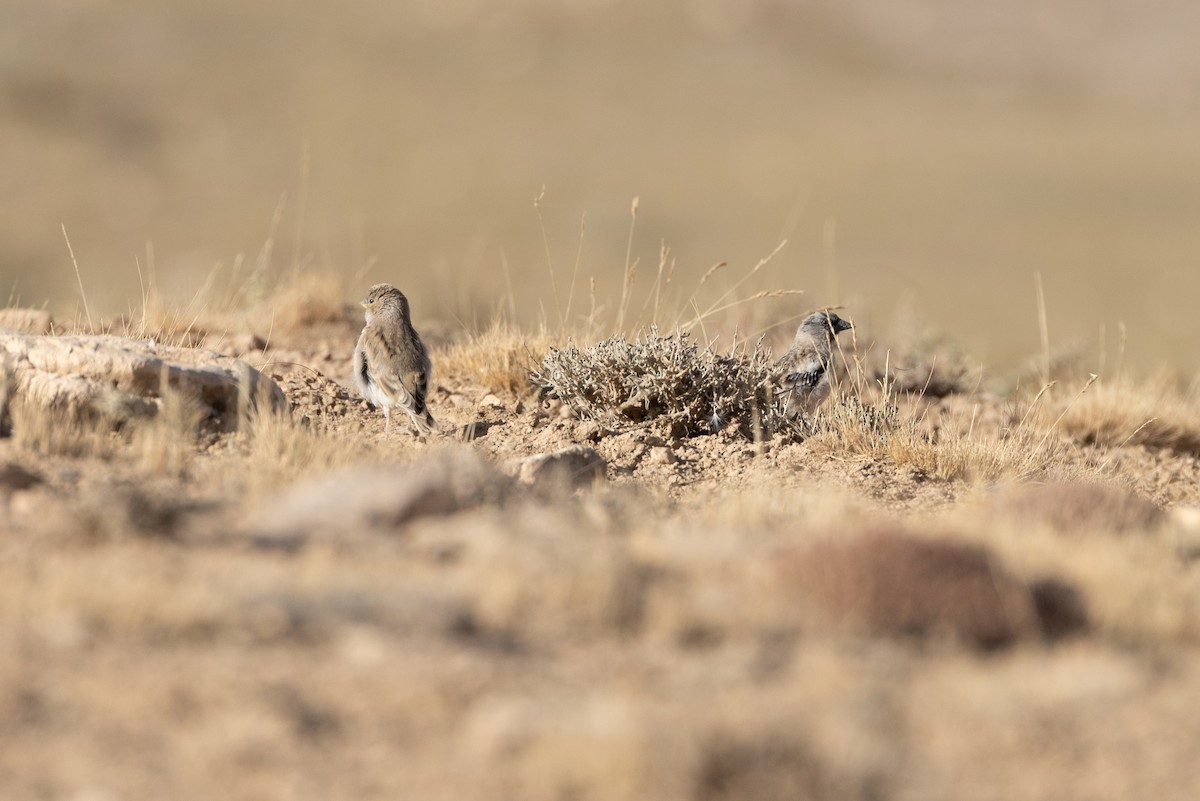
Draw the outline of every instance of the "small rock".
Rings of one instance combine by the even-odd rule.
[[[634,422],[642,422],[650,416],[649,412],[645,405],[644,401],[639,398],[635,398],[628,401],[617,408],[620,415]]]
[[[575,434],[575,438],[580,441],[591,442],[595,443],[601,440],[607,433],[600,425],[594,422],[582,422],[576,427]]]
[[[248,353],[252,351],[261,351],[266,349],[266,342],[264,338],[252,332],[245,331],[234,335],[230,338],[229,343],[232,347],[236,355],[240,355]]]
[[[518,475],[521,481],[528,483],[538,483],[555,482],[574,487],[589,484],[606,478],[607,463],[601,455],[593,448],[581,445],[575,445],[551,453],[538,455],[521,460],[518,469]]]
[[[1191,531],[1200,532],[1200,506],[1186,505],[1180,505],[1171,510],[1171,518],[1178,527]]]
[[[494,394],[487,394],[477,404],[481,407],[501,410],[505,409],[505,404],[499,397]]]
[[[669,447],[661,446],[651,447],[648,457],[649,464],[661,464],[668,465],[677,463],[679,459]]]

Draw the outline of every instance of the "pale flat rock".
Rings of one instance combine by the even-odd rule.
[[[548,482],[558,483],[573,487],[604,480],[607,472],[607,462],[594,448],[581,445],[574,445],[549,453],[537,455],[520,460],[517,464],[517,473],[520,480],[526,483],[537,484]]]
[[[252,540],[262,545],[289,546],[301,544],[316,533],[348,538],[362,531],[399,528],[419,518],[444,516],[483,504],[500,503],[507,494],[512,482],[468,448],[455,448],[435,453],[417,465],[401,467],[377,466],[353,467],[301,481],[260,507],[249,528]]]
[[[505,404],[497,395],[488,393],[478,403],[479,407],[487,409],[501,410],[505,409]]]
[[[271,380],[245,362],[205,350],[168,346],[150,340],[113,336],[40,336],[0,331],[0,355],[11,390],[11,402],[49,409],[117,418],[155,414],[165,387],[202,402],[225,429],[236,429],[240,413],[255,405],[283,413],[289,407],[281,389]]]

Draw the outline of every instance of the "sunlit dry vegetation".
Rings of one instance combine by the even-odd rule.
[[[321,278],[298,278],[295,289],[253,301],[273,331],[244,327],[247,300],[231,299],[192,311],[204,343],[250,342],[241,355],[283,387],[288,410],[241,394],[232,419],[169,387],[136,414],[102,395],[86,418],[23,404],[13,362],[5,370],[11,395],[0,449],[8,531],[1,595],[9,639],[1,674],[21,744],[0,756],[8,794],[28,797],[48,775],[57,787],[113,787],[129,798],[209,796],[217,765],[239,798],[257,794],[260,777],[294,775],[362,797],[460,797],[499,785],[515,797],[667,798],[908,797],[909,788],[931,788],[919,764],[956,772],[965,758],[995,770],[1036,758],[1031,751],[999,752],[995,724],[1031,732],[1037,717],[980,706],[986,696],[1037,686],[1081,732],[1093,724],[1058,671],[1091,677],[1107,694],[1105,718],[1175,732],[1195,720],[1167,689],[1145,690],[1143,658],[1191,666],[1200,636],[1200,589],[1191,566],[1200,544],[1196,523],[1195,401],[1177,382],[1152,378],[1153,401],[1135,402],[1134,380],[1059,379],[1001,397],[967,383],[956,345],[883,341],[861,325],[836,353],[833,397],[810,419],[771,417],[769,341],[705,339],[650,327],[616,337],[595,322],[529,331],[501,319],[478,332],[433,325],[434,405],[444,432],[430,441],[381,433],[382,420],[346,387],[358,313]],[[164,727],[158,776],[106,766],[139,748],[135,739],[98,734],[106,726]],[[1079,746],[1127,771],[1142,770],[1137,741]],[[1040,767],[1047,788],[1080,779],[1073,765]],[[922,383],[897,377],[890,354],[909,364],[927,372]],[[67,742],[79,755],[65,772],[53,756]],[[656,322],[670,325],[683,308],[659,302]],[[282,755],[247,769],[264,747]],[[318,766],[299,757],[315,747],[324,755]],[[398,750],[416,771],[395,773]],[[911,740],[910,726],[929,728],[930,738]]]
[[[1103,381],[1064,414],[1062,424],[1065,432],[1082,442],[1104,446],[1142,445],[1175,451],[1183,455],[1200,456],[1200,402],[1194,389],[1182,386],[1177,378],[1161,374],[1131,377],[1122,376],[1110,381]]]
[[[1193,365],[1197,140],[1195,11],[1185,4],[1009,4],[812,0],[382,3],[201,3],[52,4],[14,0],[3,16],[0,130],[12,161],[0,229],[0,269],[11,308],[0,309],[0,799],[7,801],[301,800],[727,801],[1192,800],[1200,796],[1200,406]],[[350,356],[364,319],[358,300],[378,281],[401,287],[434,363],[427,401],[440,429],[422,439],[385,423],[354,389]],[[855,324],[835,341],[829,399],[808,417],[787,417],[773,366],[804,317],[829,308]]]

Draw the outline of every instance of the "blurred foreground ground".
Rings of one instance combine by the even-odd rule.
[[[1194,744],[1200,740],[1200,410],[1167,384],[1147,393],[1102,381],[1077,398],[1082,379],[1066,372],[1047,394],[999,397],[964,388],[905,402],[916,436],[851,416],[809,439],[750,442],[732,429],[684,440],[652,422],[605,428],[526,392],[523,365],[545,342],[516,332],[449,341],[430,332],[437,375],[431,403],[446,436],[382,440],[382,419],[346,389],[357,311],[348,307],[318,323],[278,332],[267,353],[250,336],[214,334],[204,344],[239,354],[277,376],[292,407],[293,423],[265,418],[241,433],[196,432],[186,404],[164,407],[155,422],[114,432],[51,425],[15,408],[0,457],[0,798],[54,801],[192,799],[838,799],[1194,799],[1200,791]],[[576,443],[593,447],[607,463],[597,483],[520,477],[519,460]]]

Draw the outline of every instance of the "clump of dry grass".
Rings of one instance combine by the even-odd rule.
[[[734,422],[746,436],[795,431],[804,424],[788,420],[783,403],[774,396],[771,388],[772,366],[768,355],[758,344],[749,352],[722,355],[692,343],[684,331],[663,336],[652,326],[642,339],[629,340],[617,335],[588,347],[551,348],[540,368],[530,373],[530,381],[542,393],[572,406],[583,416],[616,427],[653,420],[667,421],[676,436],[694,436],[712,433]]]
[[[112,421],[92,415],[82,415],[66,410],[53,409],[23,402],[18,399],[10,408],[11,434],[14,442],[19,449],[46,456],[92,457],[106,459],[113,457],[122,448],[118,436],[114,433]]]
[[[23,402],[14,405],[12,416],[12,434],[17,447],[44,456],[62,456],[105,460],[121,459],[135,472],[158,475],[183,475],[196,451],[199,435],[212,414],[208,406],[189,394],[168,389],[160,399],[140,402],[135,414],[129,407],[129,398],[114,390],[86,409],[62,409]]]
[[[336,436],[329,436],[322,426],[297,422],[287,415],[251,410],[241,431],[229,441],[229,453],[238,461],[241,484],[252,493],[270,491],[302,475],[323,472],[355,464],[382,462],[384,454],[369,444],[363,432],[351,430],[342,431]]]
[[[47,513],[53,516],[56,538],[63,542],[89,546],[101,546],[137,540],[160,540],[181,541],[186,538],[186,519],[190,513],[204,510],[204,505],[179,492],[152,484],[152,480],[133,482],[117,479],[81,491],[66,504]]]
[[[345,319],[346,305],[343,301],[343,288],[339,280],[332,275],[307,272],[298,274],[282,285],[271,299],[271,305],[275,313],[275,325],[286,331],[293,331],[316,325],[340,322]]]
[[[186,469],[192,456],[196,453],[199,432],[211,410],[195,397],[167,388],[158,404],[157,413],[152,419],[135,421],[131,432],[132,452],[141,466],[156,473],[182,474]]]
[[[340,323],[346,319],[347,309],[342,284],[333,275],[307,272],[297,274],[268,289],[241,287],[230,296],[226,296],[207,283],[185,304],[173,303],[152,290],[144,297],[141,313],[124,321],[120,332],[128,336],[149,337],[161,342],[186,347],[198,347],[227,337],[230,333],[248,331],[266,337],[276,331],[295,332],[314,326]]]
[[[1170,376],[1160,375],[1146,380],[1123,379],[1099,382],[1095,390],[1065,411],[1062,420],[1063,431],[1081,443],[1105,446],[1141,445],[1200,456],[1200,401],[1185,394]]]
[[[838,397],[817,415],[812,424],[812,434],[818,442],[824,441],[840,450],[865,454],[886,453],[895,437],[911,436],[905,425],[908,421],[902,420],[898,407],[892,399],[886,397],[876,400],[866,399],[862,394],[844,394]]]
[[[910,466],[922,474],[942,480],[964,480],[990,483],[1002,480],[1025,480],[1044,476],[1064,480],[1082,477],[1085,468],[1069,455],[1070,446],[1058,431],[1066,412],[1050,422],[1043,400],[1051,386],[1044,387],[1023,414],[1015,413],[1013,424],[997,427],[976,426],[974,411],[970,417],[950,415],[932,430],[923,422],[929,405],[923,397],[896,392],[893,384],[878,381],[873,385],[861,377],[858,381],[842,388],[812,423],[809,441],[818,448],[837,453],[850,453]],[[1066,407],[1067,412],[1093,386],[1090,380]]]
[[[958,426],[943,426],[935,436],[924,433],[914,425],[904,426],[903,436],[895,436],[889,441],[888,454],[899,464],[908,464],[928,476],[948,480],[960,479],[985,483],[992,483],[1003,480],[1028,480],[1048,475],[1058,478],[1072,478],[1079,469],[1068,456],[1068,446],[1050,429],[1044,431],[1027,421],[1012,429],[990,432],[978,432]]]
[[[123,335],[140,338],[149,338],[159,342],[182,347],[197,347],[202,343],[210,330],[221,330],[226,325],[209,305],[197,301],[182,307],[167,300],[153,291],[146,298],[140,315],[123,321],[119,332]]]
[[[527,333],[507,323],[496,322],[485,331],[468,336],[465,340],[452,345],[437,356],[436,371],[449,378],[478,384],[492,391],[502,391],[519,397],[530,390],[529,373],[551,347],[551,340],[547,332]]]

